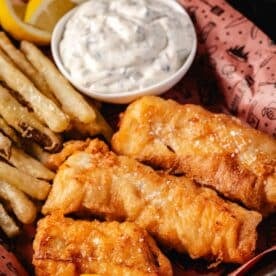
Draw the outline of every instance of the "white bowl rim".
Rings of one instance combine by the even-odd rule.
[[[194,60],[197,50],[197,37],[194,25],[188,13],[184,7],[179,3],[175,0],[157,0],[159,1],[171,5],[175,8],[183,13],[187,16],[188,20],[192,27],[193,37],[193,42],[191,51],[181,67],[177,71],[167,78],[153,85],[145,87],[144,88],[130,91],[120,92],[109,92],[111,93],[104,92],[100,92],[95,90],[91,90],[85,87],[74,81],[71,75],[65,68],[61,59],[58,46],[64,31],[65,26],[67,22],[80,6],[86,4],[88,1],[85,2],[71,10],[62,17],[58,22],[55,27],[52,35],[51,44],[51,49],[54,60],[58,68],[65,77],[79,90],[89,96],[108,101],[117,98],[127,98],[129,97],[134,98],[145,95],[152,94],[152,91],[161,91],[155,94],[159,94],[163,93],[162,88],[163,87],[170,83],[170,87],[168,90],[178,82],[184,76],[191,66]]]

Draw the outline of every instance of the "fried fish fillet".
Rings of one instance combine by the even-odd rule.
[[[250,258],[254,251],[257,237],[256,228],[261,219],[261,215],[254,211],[249,211],[233,203],[223,200],[211,189],[198,186],[187,177],[179,177],[157,172],[133,159],[125,156],[118,156],[109,150],[107,146],[100,140],[96,139],[91,141],[85,150],[75,152],[61,165],[55,178],[52,190],[42,210],[45,215],[59,210],[64,214],[84,212],[99,216],[108,220],[129,221],[134,222],[145,229],[163,245],[181,252],[186,252],[193,258],[205,258],[209,260],[242,263]]]
[[[82,273],[96,273],[100,275],[107,275],[150,276],[159,275],[167,276],[172,275],[172,269],[169,260],[163,255],[147,232],[133,223],[104,222],[75,220],[68,218],[64,218],[60,213],[56,213],[40,220],[33,245],[34,251],[33,262],[37,276],[76,276]]]
[[[172,173],[184,173],[198,182],[212,187],[229,199],[241,202],[249,208],[259,211],[264,214],[275,211],[276,203],[276,141],[267,135],[249,127],[242,125],[238,119],[224,114],[214,114],[199,106],[188,104],[182,105],[170,100],[165,100],[158,97],[149,96],[144,97],[129,105],[121,120],[119,131],[113,136],[112,143],[113,148],[117,153],[127,155],[152,166],[168,170]]]

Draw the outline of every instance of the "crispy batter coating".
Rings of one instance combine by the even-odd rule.
[[[112,143],[113,148],[117,153],[131,156],[152,166],[168,170],[172,173],[184,173],[198,182],[214,188],[229,199],[241,202],[249,208],[257,210],[264,214],[275,211],[276,203],[276,141],[267,135],[249,127],[242,125],[238,119],[224,114],[214,114],[199,106],[188,104],[182,105],[170,100],[166,100],[152,96],[148,96],[136,101],[130,105],[121,120],[119,131],[113,136]]]
[[[256,212],[247,210],[233,203],[228,202],[219,197],[213,190],[199,186],[186,177],[178,177],[156,172],[152,168],[148,167],[129,157],[123,156],[118,156],[109,150],[105,144],[95,138],[89,145],[85,151],[78,151],[69,157],[60,168],[54,180],[54,184],[47,201],[43,208],[43,213],[48,214],[60,209],[63,214],[84,212],[100,216],[108,220],[131,221],[144,228],[166,247],[172,248],[180,252],[187,252],[193,259],[202,257],[211,260],[242,263],[250,258],[254,252],[257,235],[256,228],[261,219],[261,215]]]
[[[89,138],[87,141],[69,141],[65,143],[64,144],[64,149],[60,152],[56,154],[50,154],[46,161],[46,166],[54,171],[56,171],[63,162],[71,155],[75,152],[78,151],[85,150],[89,144],[89,140],[90,142]]]
[[[121,223],[115,222],[104,222],[75,220],[63,217],[61,213],[56,213],[40,220],[38,224],[37,233],[33,244],[34,250],[33,262],[37,276],[48,276],[57,275],[76,276],[82,273],[96,273],[100,275],[134,275],[149,276],[160,275],[167,276],[172,275],[172,269],[169,261],[161,252],[156,245],[154,241],[145,230],[130,222]]]

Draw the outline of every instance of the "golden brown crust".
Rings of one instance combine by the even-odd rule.
[[[63,150],[55,154],[52,154],[47,158],[46,165],[49,169],[56,171],[59,167],[67,158],[68,157],[77,151],[81,151],[85,149],[89,144],[90,140],[88,139],[85,141],[71,141],[64,143],[63,148]]]
[[[261,215],[257,212],[249,211],[237,205],[221,199],[212,189],[200,187],[186,177],[177,177],[158,172],[126,156],[118,156],[111,152],[105,144],[97,139],[91,141],[88,147],[82,152],[77,152],[71,156],[67,160],[60,168],[55,178],[52,190],[42,210],[45,215],[60,210],[63,214],[84,212],[100,216],[109,220],[124,220],[133,221],[145,229],[164,245],[180,252],[186,252],[193,258],[205,258],[211,260],[242,263],[249,259],[254,253],[255,245],[257,237],[256,228],[261,219]]]
[[[183,173],[201,183],[212,187],[230,199],[241,202],[248,207],[259,211],[264,214],[274,211],[276,206],[276,174],[275,170],[276,162],[276,145],[275,140],[263,133],[241,124],[239,120],[225,114],[214,114],[198,106],[189,104],[181,105],[171,100],[165,100],[152,96],[148,96],[136,101],[129,106],[121,118],[120,129],[113,137],[112,142],[113,149],[118,153],[133,157],[152,166],[162,168],[174,173]]]
[[[153,240],[146,231],[131,223],[106,222],[73,220],[69,218],[64,218],[62,214],[56,213],[39,221],[37,233],[34,242],[34,253],[33,262],[38,276],[63,275],[78,275],[82,273],[96,273],[102,275],[139,275],[143,276],[172,275],[172,269],[169,261],[160,251]]]

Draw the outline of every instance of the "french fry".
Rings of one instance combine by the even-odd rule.
[[[47,180],[51,180],[54,178],[55,174],[38,161],[33,158],[27,154],[23,151],[14,146],[11,146],[10,149],[9,155],[7,155],[1,154],[1,142],[0,145],[0,156],[1,156],[12,165],[17,168],[21,171],[26,173],[36,178]],[[1,140],[1,134],[0,136],[0,142]]]
[[[0,131],[12,140],[17,146],[21,147],[21,142],[18,136],[14,130],[14,129],[10,127],[4,119],[0,116]]]
[[[0,132],[0,156],[4,159],[10,164],[17,168],[21,171],[26,173],[36,178],[47,180],[51,180],[54,178],[55,174],[47,168],[41,163],[27,154],[22,150],[13,145],[11,140]]]
[[[6,55],[4,51],[0,48],[0,54],[4,59],[5,57],[6,62],[7,62],[12,65],[13,63],[11,59]]]
[[[0,226],[6,235],[11,238],[12,237],[13,237],[20,233],[19,232],[20,229],[19,228],[14,221],[8,214],[1,203],[0,204]]]
[[[109,125],[107,123],[103,117],[98,110],[95,109],[96,115],[96,121],[92,123],[86,124],[82,123],[78,121],[73,120],[71,123],[72,123],[72,131],[76,130],[80,133],[85,136],[89,135],[90,136],[94,136],[99,134],[103,134],[107,141],[110,141],[113,133],[113,131]]]
[[[50,184],[48,182],[41,180],[35,178],[9,165],[2,161],[0,161],[0,181],[3,181],[8,183],[12,185],[23,192],[32,197],[40,200],[44,200],[47,196],[49,192],[50,188]]]
[[[106,121],[100,112],[101,104],[100,102],[95,101],[90,98],[88,98],[86,99],[89,105],[95,110],[96,116],[95,122],[94,124],[98,125],[100,132],[97,134],[103,134],[103,135],[107,141],[110,141],[113,134],[113,131],[109,124]],[[91,134],[92,132],[92,131],[90,131],[90,136],[94,135],[95,134]]]
[[[32,141],[28,140],[23,142],[25,142],[25,151],[30,155],[36,159],[45,166],[48,167],[47,165],[48,159],[51,154],[50,153],[43,150],[39,145]]]
[[[57,104],[58,104],[58,102],[53,95],[47,83],[43,77],[41,75],[32,65],[26,58],[22,52],[13,45],[13,44],[4,32],[0,32],[0,47],[4,52],[18,68],[22,72],[31,80],[38,89],[41,92],[50,99]]]
[[[31,43],[26,41],[21,41],[21,49],[27,58],[37,70],[39,70],[47,82],[52,91],[61,104],[62,108],[70,117],[78,120],[83,123],[87,124],[92,122],[96,119],[96,115],[95,111],[75,89],[71,85],[60,73],[52,62],[35,46]]]
[[[11,164],[20,170],[34,177],[41,179],[47,180],[51,180],[54,178],[55,174],[47,168],[41,163],[30,156],[23,151],[13,146],[11,149],[11,154],[9,160]]]
[[[10,63],[4,55],[0,53],[0,79],[4,81],[10,88],[20,94],[24,99],[32,108],[37,116],[52,130],[56,132],[61,132],[67,129],[69,125],[69,119],[67,115],[63,112],[60,109],[56,104],[40,92],[28,78],[18,69],[14,65]]]
[[[0,99],[1,97],[0,106],[0,115],[4,118],[7,123],[18,131],[22,136],[27,138],[31,138],[38,143],[43,146],[44,149],[50,151],[56,151],[60,147],[61,143],[60,137],[53,133],[50,129],[46,127],[31,113],[25,108],[18,103],[10,94],[8,90],[0,85]]]
[[[0,132],[0,156],[6,159],[9,159],[11,154],[11,152],[12,142],[8,139],[10,138],[8,138]]]
[[[37,211],[35,205],[29,200],[25,194],[13,186],[4,181],[0,181],[0,197],[9,203],[14,213],[19,220],[23,223],[28,224],[33,222],[36,216]]]

